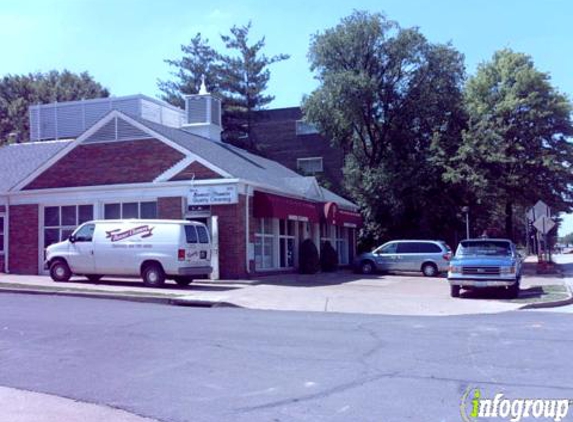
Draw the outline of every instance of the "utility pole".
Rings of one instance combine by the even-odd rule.
[[[462,212],[465,213],[466,221],[466,239],[469,239],[470,237],[469,217],[469,206],[466,206],[462,207]]]

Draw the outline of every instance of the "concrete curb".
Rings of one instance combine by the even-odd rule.
[[[556,279],[560,279],[565,288],[568,293],[569,297],[568,298],[550,302],[544,302],[527,304],[519,308],[519,310],[536,309],[542,309],[560,307],[569,305],[573,304],[573,291],[571,285],[565,281],[566,277],[564,272],[560,265],[557,266],[558,274]]]
[[[190,299],[183,296],[179,297],[143,296],[125,294],[93,292],[84,292],[56,290],[36,289],[26,287],[21,289],[12,287],[8,288],[0,287],[0,293],[38,295],[52,296],[71,297],[87,298],[115,300],[144,303],[151,303],[167,305],[195,307],[239,307],[239,306],[228,302],[220,301],[212,301],[201,299]]]

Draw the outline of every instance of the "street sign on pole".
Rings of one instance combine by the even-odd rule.
[[[533,223],[534,227],[542,234],[545,235],[551,231],[555,225],[556,223],[550,218],[546,216],[541,216]]]
[[[549,206],[544,203],[543,201],[539,200],[535,205],[533,208],[534,214],[534,218],[537,219],[543,216],[550,217],[550,210]]]

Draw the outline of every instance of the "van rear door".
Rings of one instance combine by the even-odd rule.
[[[193,266],[201,267],[210,265],[210,257],[211,251],[209,238],[207,230],[204,225],[193,225],[189,224],[185,226],[185,235],[187,244],[186,247],[185,262]]]

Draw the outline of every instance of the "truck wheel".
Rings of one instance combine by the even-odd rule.
[[[60,259],[53,262],[50,266],[50,275],[53,281],[58,282],[66,282],[70,279],[72,274],[70,269],[67,263],[63,260]]]
[[[192,278],[188,277],[177,277],[173,280],[180,286],[188,286],[193,280]]]
[[[429,277],[434,277],[438,275],[438,271],[436,265],[432,263],[427,263],[422,266],[422,272],[424,276]]]
[[[101,275],[87,275],[86,277],[90,282],[95,283],[99,282],[100,280],[103,276]]]
[[[142,273],[142,277],[145,285],[149,287],[163,287],[165,280],[165,274],[163,268],[159,264],[153,263],[147,265],[144,269]]]
[[[506,293],[507,298],[511,299],[515,299],[519,297],[519,289],[520,291],[519,283],[517,282],[507,288]]]
[[[451,285],[450,288],[450,293],[451,297],[455,298],[459,298],[460,296],[460,291],[461,289],[459,285]]]

